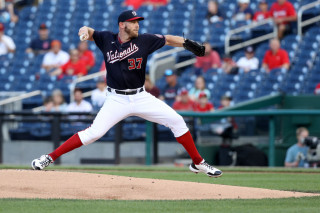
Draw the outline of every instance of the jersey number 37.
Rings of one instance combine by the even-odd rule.
[[[141,69],[141,67],[143,59],[141,58],[138,58],[134,59],[128,59],[129,67],[128,66],[129,70],[136,69]]]

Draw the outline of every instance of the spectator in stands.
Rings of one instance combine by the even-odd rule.
[[[249,72],[250,70],[254,70],[258,69],[259,65],[259,61],[254,55],[254,51],[253,47],[249,46],[248,46],[245,51],[245,56],[240,58],[236,63],[238,67],[238,68],[242,69],[245,73]]]
[[[219,55],[216,51],[212,50],[210,43],[206,42],[204,43],[205,49],[205,56],[201,57],[196,57],[196,61],[194,65],[197,68],[201,68],[205,73],[208,69],[213,68],[217,68],[221,67],[221,60]]]
[[[260,0],[259,3],[259,11],[255,12],[253,19],[255,21],[262,21],[262,20],[270,18],[271,16],[270,12],[268,10],[268,4],[266,0]]]
[[[206,87],[206,83],[204,77],[200,76],[199,75],[195,81],[195,85],[194,87],[190,89],[189,93],[190,99],[194,101],[198,98],[200,93],[203,92],[208,96],[206,97],[210,98],[211,95],[209,90]]]
[[[160,94],[160,90],[152,83],[149,76],[147,75],[145,78],[145,83],[144,85],[147,92],[148,92],[157,98],[159,98]]]
[[[198,97],[198,100],[194,105],[193,111],[198,112],[207,112],[214,111],[214,107],[213,104],[210,103],[207,96],[205,92],[201,92]]]
[[[77,49],[74,49],[70,50],[70,60],[65,64],[59,68],[50,73],[53,76],[57,76],[63,77],[60,75],[76,76],[81,77],[79,76],[83,76],[87,74],[86,65],[86,63],[79,58],[79,53]]]
[[[263,65],[261,66],[266,70],[264,71],[269,72],[273,69],[279,68],[283,68],[288,70],[290,65],[290,62],[288,54],[286,51],[286,50],[280,48],[280,41],[277,39],[274,39],[270,40],[270,49],[266,51],[263,61]]]
[[[46,97],[43,103],[43,107],[42,111],[47,112],[51,112],[53,108],[53,101],[51,97]]]
[[[98,79],[96,86],[97,87],[96,89],[92,91],[91,98],[91,102],[94,108],[96,109],[100,109],[104,103],[106,98],[107,92],[107,87],[105,79],[102,77]]]
[[[49,72],[60,67],[68,62],[70,58],[69,54],[61,49],[61,42],[58,40],[53,40],[51,43],[51,50],[47,53],[45,55],[42,64],[42,68],[47,69],[45,70]]]
[[[179,96],[178,100],[174,102],[173,107],[173,109],[180,111],[192,111],[194,106],[194,101],[192,101],[188,94],[188,90],[186,88],[182,88],[179,92]]]
[[[86,70],[89,71],[95,64],[95,60],[94,55],[92,51],[88,49],[88,42],[83,41],[78,44],[78,49],[80,57],[80,60],[85,61],[86,65]]]
[[[14,6],[12,0],[8,1],[0,0],[0,22],[5,23],[13,22],[16,23],[18,22],[19,18],[17,14],[18,14],[18,11],[14,9]]]
[[[320,83],[318,83],[315,88],[314,93],[316,95],[320,95]]]
[[[167,4],[169,0],[125,0],[123,3],[124,6],[131,6],[135,9],[133,10],[137,10],[143,5],[151,5],[155,7],[162,6],[166,5]]]
[[[53,39],[49,38],[49,31],[46,25],[44,23],[39,26],[38,35],[38,37],[32,40],[29,47],[29,48],[26,49],[27,54],[32,52],[36,54],[41,54],[45,53],[49,51],[51,47],[50,46],[52,40]]]
[[[106,68],[104,60],[102,63],[99,71],[106,71]]]
[[[161,91],[160,99],[165,101],[171,107],[176,99],[178,93],[179,87],[177,80],[177,76],[173,70],[168,69],[165,71],[166,81],[167,83],[163,90],[164,91]]]
[[[306,154],[307,156],[308,148],[303,143],[304,138],[308,137],[309,136],[309,132],[305,127],[301,127],[296,130],[297,143],[291,146],[287,151],[285,161],[285,167],[308,167],[307,163],[305,160]]]
[[[221,67],[223,71],[227,74],[237,74],[238,72],[238,68],[236,64],[233,60],[230,55],[224,55],[222,65]]]
[[[64,97],[61,90],[59,89],[55,89],[52,93],[53,107],[51,111],[60,112],[65,112],[67,108],[67,104],[65,102]]]
[[[4,32],[5,28],[3,23],[0,23],[0,56],[3,55],[5,55],[11,52],[11,53],[15,52],[16,47],[14,42],[11,37],[8,36],[4,34]]]
[[[271,7],[270,10],[271,15],[274,19],[274,21],[278,26],[278,37],[279,39],[283,38],[284,34],[290,30],[289,22],[295,22],[297,19],[297,15],[294,6],[289,1],[285,0],[277,0],[277,2],[274,2]]]
[[[88,112],[92,111],[92,105],[88,102],[83,99],[83,94],[81,89],[77,88],[74,91],[74,102],[73,102],[68,105],[67,110],[69,112]]]
[[[253,12],[250,8],[249,3],[250,5],[250,0],[238,0],[238,6],[239,6],[236,10],[234,15],[233,16],[233,20],[238,21],[252,20]]]
[[[208,3],[208,10],[206,15],[206,19],[211,23],[216,23],[214,22],[222,21],[223,19],[223,17],[220,11],[219,12],[218,4],[217,2],[213,0],[209,0]]]

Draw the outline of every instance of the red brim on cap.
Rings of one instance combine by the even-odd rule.
[[[143,17],[136,17],[126,20],[127,21],[142,20],[144,20],[144,18]]]

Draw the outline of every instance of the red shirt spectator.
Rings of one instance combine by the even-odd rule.
[[[145,85],[144,83],[146,91],[157,98],[160,96],[160,91],[152,82],[149,76],[147,75],[145,78]]]
[[[88,43],[86,42],[80,42],[78,46],[79,53],[80,59],[86,63],[86,68],[88,72],[95,64],[95,60],[94,55],[92,51],[88,49]]]
[[[192,111],[194,106],[194,102],[190,99],[188,94],[188,90],[184,89],[183,88],[180,92],[180,100],[175,101],[173,105],[173,109],[180,111]]]
[[[205,73],[208,69],[212,68],[216,68],[221,67],[221,62],[219,54],[216,51],[212,50],[211,46],[209,43],[205,43],[205,56],[201,57],[196,57],[196,61],[194,65],[197,68],[201,68]]]
[[[314,91],[315,96],[316,95],[320,95],[320,84],[319,82],[316,86],[315,90]]]
[[[212,105],[208,100],[206,93],[202,92],[199,95],[199,101],[196,103],[194,105],[193,111],[198,112],[206,112],[213,111],[214,109],[213,103]]]
[[[72,62],[70,59],[65,65],[61,66],[62,72],[65,75],[78,75],[82,76],[87,74],[87,71],[85,67],[86,64],[85,61],[79,60],[76,62]]]
[[[265,0],[261,0],[259,3],[259,8],[260,10],[255,13],[253,19],[255,21],[260,21],[268,18],[271,17],[271,14],[268,10],[268,5],[266,1]]]
[[[263,62],[263,68],[268,72],[273,69],[278,68],[282,68],[289,69],[290,62],[287,51],[285,50],[280,48],[280,43],[278,39],[272,39],[270,42],[270,50],[267,50],[264,57]]]
[[[270,10],[271,15],[275,18],[284,18],[289,17],[296,16],[295,8],[294,7],[289,1],[285,0],[278,0],[278,2],[274,2],[271,7]],[[287,24],[287,22],[282,22],[285,24]]]

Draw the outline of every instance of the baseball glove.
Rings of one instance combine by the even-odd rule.
[[[200,45],[200,44],[192,40],[188,39],[187,38],[183,44],[183,47],[187,50],[193,53],[197,56],[201,56],[200,57],[205,55],[205,47],[204,45]]]

